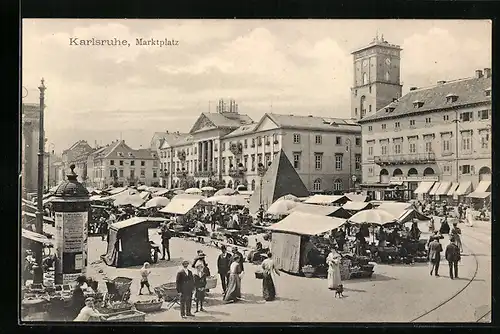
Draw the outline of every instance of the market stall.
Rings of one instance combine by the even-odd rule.
[[[351,214],[341,207],[339,206],[327,206],[310,204],[298,203],[295,207],[288,211],[288,215],[296,212],[308,213],[323,216],[333,217],[345,219],[351,217]]]
[[[350,201],[345,203],[342,207],[342,209],[346,210],[349,214],[353,215],[358,212],[360,211],[372,209],[373,207],[372,203],[366,202]]]
[[[343,195],[314,195],[304,201],[305,204],[324,205],[336,206],[340,206],[344,204],[348,201],[349,201],[349,198]]]

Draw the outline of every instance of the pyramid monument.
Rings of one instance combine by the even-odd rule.
[[[290,194],[300,197],[304,197],[309,196],[309,192],[283,150],[280,150],[279,156],[275,159],[273,161],[265,173],[262,180],[262,190],[260,181],[257,182],[255,190],[250,199],[249,208],[250,214],[256,214],[262,202],[264,210],[268,210],[266,209],[279,198],[285,195]]]

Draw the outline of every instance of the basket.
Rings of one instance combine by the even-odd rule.
[[[159,298],[163,298],[164,300],[169,301],[177,297],[178,295],[175,282],[171,283],[167,283],[157,287],[153,287],[156,294]]]
[[[263,279],[264,276],[262,271],[256,271],[255,274],[255,278],[258,279]]]
[[[217,285],[217,278],[215,276],[211,276],[207,278],[206,289],[215,289]]]
[[[147,313],[148,312],[152,312],[159,311],[163,305],[163,301],[161,300],[159,301],[138,301],[134,303],[135,309],[138,311]]]
[[[127,311],[121,312],[111,314],[104,316],[104,321],[115,322],[144,322],[145,320],[145,314],[146,313],[135,310],[131,310]],[[95,320],[91,318],[94,322]]]

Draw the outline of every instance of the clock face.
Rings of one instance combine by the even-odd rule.
[[[389,64],[390,66],[391,62],[390,58],[386,58],[385,62],[388,66]]]

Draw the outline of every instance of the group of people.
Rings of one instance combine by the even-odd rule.
[[[449,266],[449,275],[450,279],[458,278],[458,263],[461,259],[461,252],[460,248],[457,244],[455,237],[451,236],[450,241],[445,250],[445,258],[448,262]],[[439,267],[441,259],[441,254],[443,250],[440,240],[441,238],[437,235],[429,237],[431,241],[428,246],[429,253],[430,269],[430,273],[431,277],[433,274],[437,277],[439,277]]]

